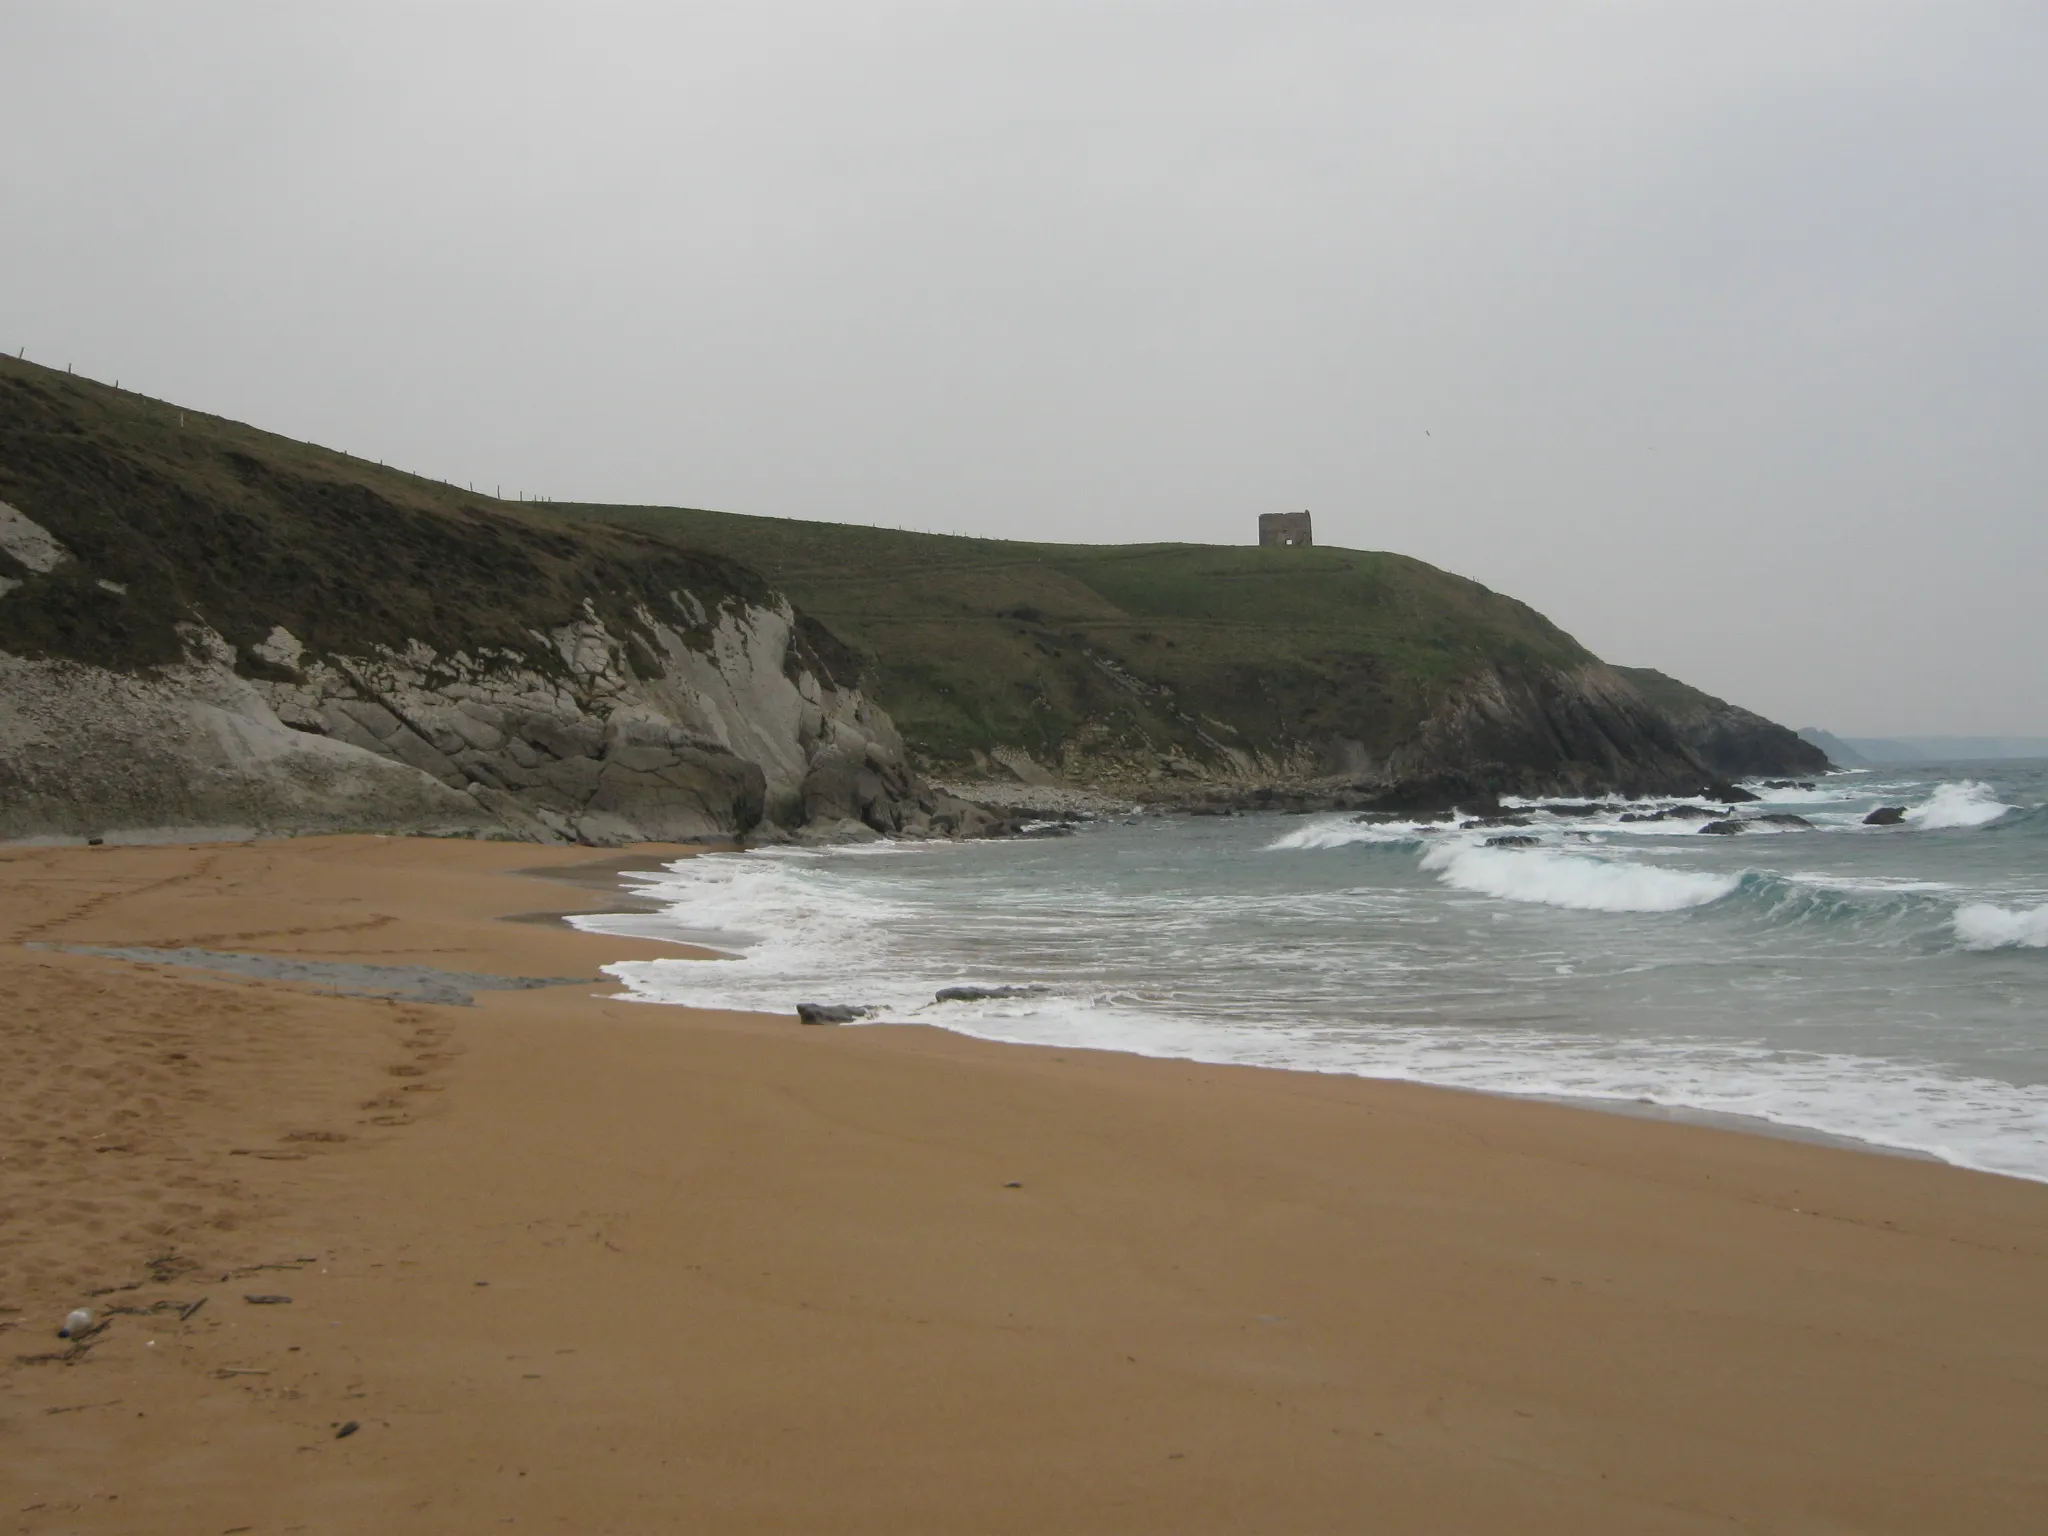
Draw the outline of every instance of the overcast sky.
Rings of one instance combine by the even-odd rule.
[[[1855,733],[2048,731],[2048,6],[1868,0],[1545,3],[893,3],[166,5],[0,0],[0,346],[152,393],[480,487],[1057,540],[1250,542],[1260,511],[1312,508],[1319,542],[1408,552],[1528,600],[1611,661],[1655,666],[1783,720]]]

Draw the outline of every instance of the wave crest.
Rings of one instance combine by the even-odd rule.
[[[1740,876],[1687,872],[1580,855],[1531,850],[1511,851],[1462,844],[1434,847],[1422,856],[1422,868],[1436,872],[1441,882],[1451,888],[1506,899],[1579,910],[1617,912],[1670,912],[1706,905],[1730,895],[1740,883]]]
[[[1266,847],[1267,852],[1321,850],[1359,844],[1411,844],[1422,840],[1423,834],[1420,824],[1413,822],[1360,822],[1348,816],[1340,819],[1321,819],[1309,822],[1277,838]]]
[[[1989,824],[2016,808],[1999,800],[1990,785],[1979,781],[1967,780],[1941,783],[1925,803],[1908,811],[1905,819],[1911,824],[1927,830],[1972,828]]]
[[[1990,904],[1979,903],[1962,906],[1956,911],[1953,921],[1957,939],[1964,948],[1979,951],[2007,948],[2048,948],[2048,904],[2025,910],[2011,909]]]

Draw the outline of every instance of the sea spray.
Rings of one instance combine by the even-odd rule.
[[[1942,782],[1925,803],[1906,811],[1906,823],[1926,830],[1945,830],[1966,829],[1987,825],[2017,808],[2000,800],[1990,786],[1979,781]]]

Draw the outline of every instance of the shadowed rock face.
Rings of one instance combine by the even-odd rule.
[[[1204,760],[1163,760],[1141,797],[1195,809],[1236,807],[1286,809],[1367,808],[1410,813],[1493,805],[1500,796],[1707,795],[1725,800],[1750,797],[1722,782],[1725,773],[1706,764],[1678,724],[1617,669],[1595,662],[1575,667],[1495,667],[1451,690],[1408,739],[1378,759],[1352,740],[1304,741],[1284,755],[1248,751],[1213,742]],[[1087,784],[1115,759],[1068,754],[1068,781]],[[1026,777],[1005,758],[990,755],[1022,781]],[[970,792],[999,794],[989,786],[978,785]]]
[[[1618,668],[1614,670],[1671,721],[1680,738],[1714,774],[1726,778],[1811,775],[1828,772],[1833,767],[1825,751],[1783,726],[1648,668]]]
[[[1581,795],[1617,791],[1625,794],[1696,793],[1704,777],[1701,764],[1665,716],[1649,704],[1611,668],[1596,664],[1568,671],[1550,669],[1518,674],[1492,672],[1426,721],[1415,742],[1398,752],[1389,767],[1394,780],[1411,783],[1449,776],[1491,793]]]

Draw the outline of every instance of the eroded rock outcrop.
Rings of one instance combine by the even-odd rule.
[[[1546,669],[1516,673],[1494,670],[1475,680],[1426,720],[1416,739],[1390,755],[1386,775],[1399,784],[1425,784],[1439,780],[1464,780],[1467,800],[1499,794],[1583,795],[1611,791],[1639,794],[1698,791],[1702,766],[1669,721],[1612,668],[1598,663],[1570,670]]]
[[[503,824],[474,798],[394,759],[284,726],[257,686],[233,672],[229,650],[217,637],[201,634],[184,662],[145,673],[129,673],[69,660],[31,659],[0,653],[0,838],[78,837],[119,833],[193,839],[248,836],[267,831],[319,832],[397,829],[468,835],[495,834]]]
[[[188,625],[184,661],[136,675],[79,663],[0,655],[0,837],[145,831],[242,835],[270,831],[393,830],[588,842],[845,840],[885,835],[960,836],[998,829],[996,816],[927,786],[909,771],[895,727],[858,689],[822,679],[787,603],[705,605],[683,592],[670,623],[643,609],[631,637],[622,640],[592,613],[546,636],[555,669],[511,652],[442,655],[420,641],[399,652],[315,656],[282,626],[241,655],[210,629]]]
[[[990,831],[996,818],[925,785],[910,772],[894,725],[860,691],[822,678],[787,604],[727,604],[713,614],[689,594],[676,594],[676,623],[642,610],[632,636],[622,640],[591,614],[549,636],[562,670],[547,673],[515,656],[440,656],[421,644],[398,656],[305,660],[292,636],[280,629],[256,650],[280,675],[260,685],[283,724],[398,761],[476,800],[516,833],[601,844],[731,838],[840,840],[877,835],[952,836]]]

